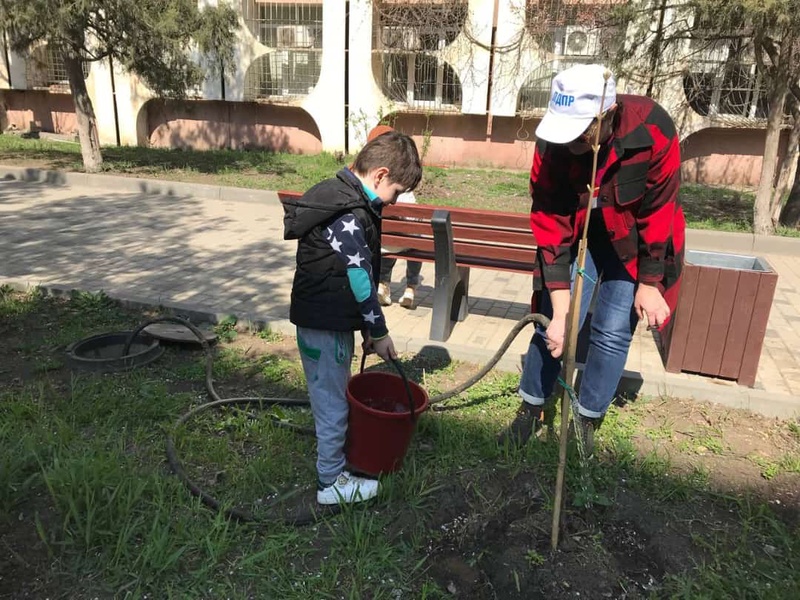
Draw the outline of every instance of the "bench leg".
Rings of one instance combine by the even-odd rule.
[[[469,267],[458,267],[442,278],[437,275],[434,293],[433,308],[429,338],[435,341],[447,341],[451,334],[453,326],[456,321],[462,321],[468,316],[468,305]]]
[[[469,267],[458,267],[458,274],[459,282],[455,288],[452,300],[452,305],[451,321],[464,321],[468,314],[468,301],[469,281],[470,271]]]
[[[431,222],[434,235],[435,257],[435,284],[433,310],[429,339],[436,341],[446,341],[450,335],[455,321],[463,321],[468,313],[469,267],[457,267],[453,247],[453,235],[449,212],[444,210],[435,210]]]

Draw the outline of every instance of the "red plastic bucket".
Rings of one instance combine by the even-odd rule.
[[[354,375],[347,385],[347,397],[349,404],[349,412],[346,454],[348,462],[355,471],[374,476],[395,471],[400,468],[412,437],[418,416],[427,409],[429,400],[426,391],[414,382],[408,381],[415,409],[412,419],[408,394],[403,378],[394,374],[375,371]]]

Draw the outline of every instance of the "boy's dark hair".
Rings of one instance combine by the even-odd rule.
[[[374,170],[383,167],[387,168],[389,172],[388,177],[394,183],[402,185],[408,190],[414,190],[422,179],[422,167],[416,145],[412,138],[396,131],[390,131],[375,138],[366,144],[357,155],[353,164],[353,170],[360,175],[365,175]]]

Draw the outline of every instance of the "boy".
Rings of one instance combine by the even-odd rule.
[[[343,169],[335,177],[318,183],[297,200],[285,202],[284,238],[298,240],[297,264],[291,297],[290,320],[297,328],[297,340],[308,388],[317,437],[318,503],[324,505],[357,502],[370,499],[378,493],[379,481],[351,475],[346,469],[344,449],[348,418],[346,391],[354,349],[354,330],[362,331],[364,352],[375,351],[384,361],[397,357],[377,295],[377,280],[380,269],[381,207],[396,202],[399,195],[416,187],[423,175],[416,144],[406,135],[392,131],[367,143],[357,156],[352,167]]]
[[[407,260],[406,271],[406,288],[400,300],[400,306],[410,309],[414,307],[415,291],[421,279],[422,262]],[[382,306],[388,306],[392,304],[390,285],[392,272],[398,259],[383,257],[381,263],[378,290],[378,300]],[[378,125],[369,132],[367,138],[368,142],[383,134],[394,131],[392,127],[385,125]],[[401,203],[411,203],[416,204],[416,196],[410,191],[400,195],[397,201]],[[385,253],[388,249],[383,249]]]

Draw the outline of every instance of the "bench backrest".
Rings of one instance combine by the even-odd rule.
[[[480,266],[520,272],[531,272],[535,263],[536,245],[530,229],[529,214],[512,213],[415,204],[396,204],[383,208],[382,242],[384,246],[409,248],[402,255],[431,261],[434,256],[433,232],[431,222],[434,211],[448,210],[453,233],[453,245],[457,264],[464,266]]]
[[[399,249],[389,255],[428,261],[434,260],[434,237],[431,222],[434,211],[449,211],[453,234],[453,245],[457,264],[461,266],[474,266],[528,273],[532,271],[536,257],[536,244],[530,229],[529,214],[477,210],[419,204],[400,203],[383,207],[382,246]],[[280,200],[299,197],[299,193],[282,191],[278,193]]]

